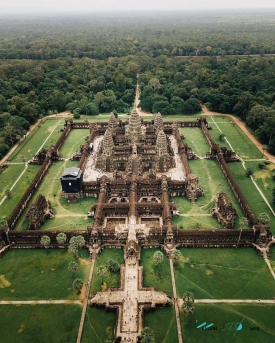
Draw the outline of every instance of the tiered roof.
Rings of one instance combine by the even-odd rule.
[[[134,109],[131,114],[129,121],[129,126],[128,128],[127,135],[131,142],[133,144],[138,143],[142,136],[141,121],[141,120],[139,115],[136,109]]]
[[[154,122],[154,127],[157,134],[158,134],[158,133],[161,129],[162,131],[164,127],[163,126],[163,120],[162,116],[160,112],[159,111],[155,117]]]
[[[103,155],[107,155],[108,156],[112,155],[113,150],[114,148],[114,144],[111,132],[108,128],[105,132],[102,145],[103,144],[102,148],[103,152]]]
[[[110,115],[108,123],[108,129],[112,129],[117,127],[118,123],[118,122],[113,112],[111,112]]]
[[[166,155],[167,153],[167,143],[166,136],[163,130],[160,130],[157,136],[156,145],[159,156]]]

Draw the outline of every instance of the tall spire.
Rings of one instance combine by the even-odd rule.
[[[102,145],[103,144],[102,148],[103,152],[103,155],[108,156],[112,155],[113,150],[114,148],[114,144],[113,142],[112,135],[109,129],[108,128],[105,132]]]
[[[129,125],[127,133],[127,135],[132,144],[138,143],[142,136],[141,120],[139,115],[136,109],[134,109],[131,114],[129,121]]]
[[[163,120],[162,116],[160,112],[159,111],[155,117],[154,122],[154,126],[156,133],[157,135],[159,131],[162,130],[163,130]]]
[[[163,130],[160,130],[157,136],[156,145],[159,157],[167,154],[167,143],[166,136]]]
[[[110,115],[108,123],[108,129],[112,129],[117,127],[118,123],[116,118],[113,112],[111,112]]]

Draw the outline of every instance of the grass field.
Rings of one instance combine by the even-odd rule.
[[[22,175],[22,176],[11,191],[13,195],[9,198],[6,198],[4,202],[0,206],[0,218],[7,219],[12,212],[15,206],[16,206],[22,195],[29,185],[40,167],[34,165],[30,165],[26,171]],[[0,196],[1,201],[5,195],[4,193],[6,189],[11,189],[13,185],[18,178],[24,170],[24,165],[22,164],[18,165],[14,165],[10,164],[8,168],[4,170],[4,172],[0,174],[0,187],[2,188]]]
[[[258,253],[254,250],[249,248],[233,249],[221,248],[223,249],[180,249],[184,259],[175,267],[175,276],[178,296],[181,297],[185,291],[189,291],[193,292],[195,299],[205,299],[209,298],[218,299],[270,299],[275,295],[274,280],[264,260],[259,257]]]
[[[69,262],[75,259],[65,250],[58,250],[44,249],[38,250],[30,249],[16,250],[14,249],[5,254],[1,259],[0,300],[16,300],[59,299],[79,299],[79,295],[75,294],[72,288],[72,283],[75,278],[79,277],[85,282],[87,281],[90,264],[87,250],[82,250],[81,257],[77,262],[79,267],[74,276],[68,269]]]
[[[116,310],[109,311],[102,308],[88,307],[86,313],[85,321],[82,336],[81,343],[100,343],[109,342],[113,342],[114,337],[114,333],[116,322]]]
[[[157,291],[162,291],[172,296],[173,292],[172,290],[171,275],[169,261],[166,257],[164,252],[164,258],[159,267],[156,266],[153,260],[153,254],[160,249],[142,249],[141,254],[141,261],[140,263],[143,267],[143,278],[145,287],[150,287],[154,286]]]
[[[173,218],[173,223],[183,227],[185,229],[194,229],[198,223],[201,229],[212,229],[214,228],[221,229],[222,227],[218,220],[214,218],[210,215],[210,211],[213,207],[216,199],[220,191],[225,191],[231,202],[238,213],[238,217],[236,221],[236,227],[239,228],[239,219],[243,217],[242,212],[233,194],[216,161],[203,159],[189,161],[192,172],[199,176],[199,185],[204,191],[204,196],[199,198],[195,203],[189,202],[186,198],[178,197],[170,198],[177,206],[181,216]]]
[[[246,198],[256,217],[258,217],[260,213],[265,212],[269,215],[271,228],[273,233],[275,233],[275,218],[267,206],[262,197],[261,198],[258,191],[255,187],[250,178],[245,175],[245,172],[241,164],[229,164],[229,168],[230,168],[242,191]],[[257,180],[257,184],[258,182],[260,180]]]
[[[223,117],[217,116],[213,117],[209,116],[208,115],[207,120],[212,129],[210,132],[214,140],[221,146],[226,146],[230,148],[226,140],[220,141],[219,136],[221,132],[225,134],[225,137],[228,141],[234,150],[241,158],[246,159],[262,159],[262,153],[251,141],[242,131],[237,125],[232,125],[233,121],[228,117]]]
[[[41,228],[43,230],[70,230],[74,229],[79,230],[85,230],[88,224],[91,223],[91,219],[87,219],[87,213],[96,200],[95,198],[88,198],[80,200],[74,203],[69,203],[61,197],[62,191],[59,178],[67,167],[72,166],[76,166],[78,162],[72,161],[63,162],[57,162],[52,165],[38,189],[36,190],[35,195],[25,211],[25,214],[35,201],[36,197],[40,194],[44,195],[50,202],[55,216],[54,218],[46,221]],[[23,215],[17,226],[17,229],[27,229],[27,222]]]
[[[44,343],[75,343],[76,341],[81,314],[81,306],[75,305],[69,305],[37,305],[33,306],[29,305],[0,305],[1,329],[1,343],[25,343],[29,342]]]
[[[227,343],[260,342],[271,343],[275,342],[274,316],[274,305],[262,304],[257,304],[253,305],[249,304],[195,304],[195,310],[193,315],[187,317],[181,312],[181,322],[184,342],[189,343],[195,343],[199,342],[208,343],[218,343],[222,342]],[[196,328],[198,325],[205,322],[208,324],[213,323],[216,330],[205,330]],[[242,323],[242,330],[236,331],[236,329],[239,325],[239,323]],[[252,328],[258,328],[253,330]]]
[[[273,245],[270,249],[270,263],[275,273],[275,246]]]
[[[185,137],[183,141],[184,143],[188,144],[188,146],[192,148],[193,152],[199,156],[200,158],[204,157],[207,152],[209,152],[210,149],[208,144],[201,129],[197,128],[180,128],[180,133],[184,135],[184,137]]]
[[[43,230],[85,230],[88,225],[92,224],[93,220],[87,218],[87,212],[89,212],[92,205],[96,202],[96,198],[86,198],[76,202],[77,203],[69,203],[61,197],[62,191],[60,181],[60,177],[66,168],[79,165],[77,161],[70,161],[69,159],[73,154],[85,140],[85,136],[88,134],[88,130],[73,130],[69,135],[66,142],[60,151],[60,152],[66,160],[54,163],[50,168],[44,179],[39,187],[36,191],[32,201],[30,203],[24,213],[26,214],[28,210],[35,201],[38,194],[41,194],[45,196],[47,200],[50,200],[55,216],[54,218],[45,222],[41,228]],[[21,230],[27,229],[27,220],[22,216],[16,228]]]
[[[148,311],[144,313],[144,327],[147,326],[153,330],[156,343],[171,343],[178,342],[178,339],[176,323],[174,310],[174,306],[170,306],[166,307],[157,308],[152,311]]]
[[[12,154],[9,158],[9,161],[14,162],[22,162],[23,157],[27,161],[31,159],[35,154],[39,152],[40,149],[45,148],[49,148],[52,144],[53,146],[61,134],[60,130],[64,124],[64,118],[46,118],[41,125],[36,127],[22,142],[19,146]]]
[[[96,272],[98,266],[105,265],[106,265],[107,260],[112,259],[116,261],[120,264],[123,264],[124,260],[123,259],[123,251],[120,249],[104,249],[96,260],[91,287],[91,291],[90,289],[91,294],[95,293],[102,290],[101,284],[102,282],[101,277],[98,276]],[[109,271],[104,277],[103,281],[105,284],[104,290],[107,287],[119,287],[120,285],[120,274],[119,272],[115,273],[110,273]]]

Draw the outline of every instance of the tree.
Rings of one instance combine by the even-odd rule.
[[[85,240],[83,236],[79,235],[80,236],[75,236],[71,237],[70,242],[69,240],[70,245],[73,245],[77,247],[77,252],[78,254],[78,250],[81,248],[85,245]]]
[[[155,94],[157,92],[155,91],[161,88],[161,83],[160,85],[159,79],[155,78],[151,78],[149,81],[150,86],[153,88]]]
[[[237,250],[239,243],[242,233],[243,228],[247,227],[249,223],[248,219],[246,217],[242,217],[241,219],[240,217],[240,223],[241,229],[238,240],[236,247]]]
[[[270,219],[267,213],[264,212],[259,215],[259,219],[262,224],[267,225],[270,221]]]
[[[62,233],[59,233],[56,237],[56,241],[59,243],[57,244],[64,245],[66,243],[67,239],[67,238],[66,234],[61,232]]]
[[[119,263],[117,261],[110,259],[108,260],[107,261],[106,265],[109,271],[109,272],[113,272],[115,273],[119,271],[120,267]]]
[[[192,292],[186,291],[183,295],[183,306],[182,304],[183,311],[185,314],[186,315],[193,314],[195,308],[194,307],[194,296]]]
[[[74,280],[73,283],[73,288],[76,293],[80,293],[81,290],[83,286],[83,281],[79,278],[78,278]]]
[[[74,255],[77,260],[78,258],[78,247],[74,244],[70,244],[68,248],[68,252],[73,255]]]
[[[241,217],[243,218],[239,218],[241,219],[239,220],[241,228],[249,227],[248,226],[249,222],[247,218],[245,217]]]
[[[173,250],[172,255],[172,260],[174,264],[177,264],[181,258],[182,256],[181,252],[178,250]]]
[[[75,274],[75,273],[78,268],[78,264],[74,261],[70,261],[69,263],[68,270],[72,272],[73,274],[74,276]]]
[[[9,150],[9,146],[6,144],[2,142],[0,142],[0,159],[2,159],[6,154]]]
[[[275,204],[275,187],[273,187],[272,192],[272,200],[274,206]]]
[[[2,219],[1,221],[0,219],[0,230],[6,231],[8,228],[8,224],[6,220]]]
[[[50,242],[51,241],[49,236],[45,235],[43,236],[42,237],[40,241],[41,245],[45,247],[47,250],[48,246],[49,248]]]
[[[225,137],[225,134],[221,132],[219,135],[219,139],[220,141],[224,141]]]
[[[158,265],[163,261],[164,257],[163,253],[160,251],[156,251],[153,256],[153,259],[156,265]]]
[[[154,337],[154,333],[152,329],[148,327],[144,327],[141,332],[140,339],[141,337],[141,343],[154,343],[155,341]]]
[[[12,193],[10,189],[6,189],[8,190],[5,190],[5,196],[9,198],[12,196]]]
[[[246,173],[245,173],[247,177],[249,177],[253,175],[253,171],[250,167],[246,169]]]
[[[98,266],[96,271],[97,275],[101,277],[102,283],[103,285],[103,279],[107,272],[107,268],[105,266],[101,265],[99,266]]]

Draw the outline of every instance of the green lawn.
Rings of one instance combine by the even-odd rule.
[[[124,264],[123,255],[123,250],[119,249],[104,249],[96,260],[95,265],[92,281],[91,288],[91,294],[93,294],[97,292],[102,290],[101,285],[102,282],[101,277],[98,276],[96,270],[97,272],[97,267],[102,265],[106,265],[107,260],[112,259],[116,261],[120,264]],[[114,273],[107,272],[107,273],[104,277],[103,281],[106,285],[108,287],[119,287],[120,285],[120,272]]]
[[[246,159],[262,159],[262,153],[252,142],[242,131],[237,125],[232,125],[233,121],[228,117],[212,116],[211,118],[207,116],[207,120],[212,129],[210,133],[214,140],[221,146],[225,146],[230,147],[225,140],[220,142],[219,136],[221,132],[225,134],[225,137],[233,148],[233,149],[241,158]]]
[[[247,161],[249,162],[245,162],[246,169],[247,168],[251,168],[253,172],[253,177],[255,181],[267,199],[272,208],[275,209],[275,204],[273,204],[273,200],[272,191],[275,186],[275,180],[273,180],[272,175],[274,174],[275,170],[275,165],[272,163],[265,165],[265,169],[260,169],[258,165],[259,163],[260,162]]]
[[[193,203],[188,201],[185,197],[172,197],[171,199],[176,204],[181,216],[173,218],[173,224],[177,225],[186,229],[195,229],[197,222],[201,229],[212,229],[214,228],[221,229],[222,227],[218,220],[214,218],[210,215],[210,211],[213,207],[216,199],[220,191],[225,191],[231,202],[238,213],[238,217],[235,223],[237,229],[239,226],[239,219],[243,217],[242,212],[231,190],[218,165],[216,161],[203,159],[189,161],[192,172],[199,176],[199,185],[204,191],[204,197],[199,197],[197,201]]]
[[[153,260],[153,255],[155,251],[159,251],[161,249],[142,249],[141,254],[141,259],[140,263],[143,267],[143,278],[145,287],[150,287],[154,286],[158,291],[162,291],[169,294],[171,296],[173,295],[171,279],[171,275],[169,261],[166,257],[165,252],[163,252],[164,256],[164,260],[161,262],[160,267],[156,266]]]
[[[69,262],[75,259],[65,250],[61,250],[43,249],[39,250],[29,249],[16,250],[14,249],[5,254],[0,261],[1,270],[0,287],[0,299],[5,300],[20,300],[53,299],[78,299],[79,295],[75,294],[72,288],[72,283],[75,278],[79,277],[85,282],[87,281],[90,265],[87,250],[82,250],[81,257],[77,262],[79,267],[74,276],[68,269]]]
[[[199,128],[180,128],[180,133],[184,135],[185,137],[183,141],[185,144],[189,144],[187,145],[192,148],[193,152],[199,156],[200,157],[204,157],[206,153],[210,151],[210,150],[209,146],[201,129]]]
[[[194,293],[195,299],[205,299],[209,298],[218,299],[270,299],[275,295],[274,280],[264,260],[260,258],[259,254],[251,248],[230,249],[226,248],[214,249],[180,249],[184,259],[175,268],[175,274],[178,297],[181,297],[185,291],[190,291]]]
[[[193,315],[187,317],[181,312],[181,321],[184,343],[195,343],[199,342],[208,343],[218,343],[222,342],[226,343],[237,342],[235,343],[252,342],[256,342],[273,343],[275,340],[274,317],[275,305],[261,304],[229,304],[195,304],[195,310]],[[210,325],[212,322],[217,330],[208,330],[198,329],[195,327],[205,322]],[[242,330],[236,331],[239,326],[239,323],[242,323]],[[259,328],[258,330],[250,330],[254,327]]]
[[[26,161],[30,160],[40,149],[44,148],[48,148],[52,145],[54,145],[61,134],[60,129],[63,128],[64,122],[64,118],[48,118],[41,123],[41,127],[37,126],[22,142],[19,146],[12,154],[9,158],[9,161],[14,162],[22,162],[22,157]]]
[[[229,166],[245,197],[256,216],[258,217],[260,213],[265,212],[269,215],[272,232],[275,233],[275,218],[269,209],[253,183],[250,178],[245,175],[245,172],[241,164],[237,163],[229,164]],[[258,178],[257,183],[260,182]]]
[[[1,329],[1,343],[28,343],[32,342],[39,343],[75,343],[76,341],[82,308],[77,305],[37,305],[33,306],[29,305],[0,305]]]
[[[40,166],[29,165],[27,170],[23,174],[14,187],[11,191],[13,195],[9,198],[6,198],[4,202],[0,206],[0,218],[6,219],[8,218],[19,201],[21,197],[31,182],[38,170]],[[12,164],[0,174],[0,189],[1,187],[0,200],[6,195],[4,193],[6,189],[10,189],[21,174],[24,169],[24,165],[21,164],[17,165]]]
[[[75,152],[79,150],[80,145],[86,144],[85,143],[85,137],[90,134],[88,129],[72,129],[68,136],[67,137],[65,142],[61,148],[59,152],[63,155],[64,158],[70,158]]]
[[[60,181],[60,177],[65,169],[72,166],[77,166],[78,162],[67,160],[68,161],[55,162],[50,168],[43,180],[41,184],[36,191],[34,196],[17,225],[15,229],[27,229],[28,224],[25,216],[28,210],[35,201],[38,194],[44,195],[51,203],[52,208],[55,215],[53,219],[48,220],[42,225],[41,230],[86,230],[87,225],[92,225],[93,219],[87,219],[87,214],[90,210],[92,206],[97,200],[96,198],[84,198],[74,203],[70,203],[61,197],[62,191]]]
[[[270,263],[275,273],[275,246],[273,245],[270,249]]]
[[[154,332],[155,342],[160,343],[174,343],[178,342],[178,339],[174,307],[172,306],[157,308],[155,310],[149,311],[144,312],[144,327],[149,326]]]
[[[109,343],[114,337],[114,332],[116,324],[116,310],[109,311],[102,308],[88,307],[87,308],[81,343],[103,343],[108,341]]]

